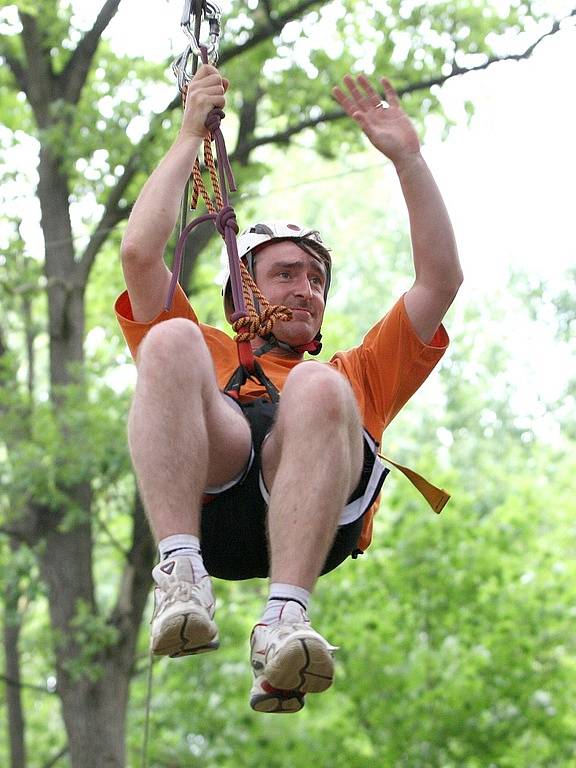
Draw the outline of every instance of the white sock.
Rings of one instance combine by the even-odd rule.
[[[186,534],[175,534],[167,537],[158,542],[158,548],[161,562],[171,557],[186,556],[192,560],[195,582],[208,575],[203,562],[200,546],[200,542],[197,536]]]
[[[285,604],[290,601],[296,602],[301,605],[306,613],[310,601],[311,593],[304,588],[293,585],[281,583],[271,583],[268,600],[260,621],[264,624],[268,625],[276,623],[279,621],[280,614]]]

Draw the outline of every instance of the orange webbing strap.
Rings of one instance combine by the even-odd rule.
[[[437,487],[432,484],[423,477],[413,470],[396,462],[379,453],[380,458],[393,466],[406,476],[409,481],[413,484],[426,500],[435,513],[440,514],[443,509],[451,497],[449,493],[445,490]]]

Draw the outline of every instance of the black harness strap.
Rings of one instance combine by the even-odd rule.
[[[243,365],[239,366],[234,372],[230,378],[223,391],[237,400],[239,400],[241,387],[249,380],[262,384],[265,388],[268,395],[272,403],[278,403],[280,399],[280,395],[279,391],[272,381],[267,377],[258,361],[254,359],[254,370],[251,375]]]

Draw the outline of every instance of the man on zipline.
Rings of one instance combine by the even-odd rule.
[[[270,389],[251,379],[241,388],[239,399],[223,393],[237,366],[236,344],[226,333],[199,323],[182,289],[178,287],[170,311],[163,310],[171,275],[162,256],[177,219],[181,198],[206,130],[204,123],[212,107],[224,107],[227,84],[213,66],[202,65],[189,85],[181,129],[176,140],[144,186],[133,208],[122,243],[122,262],[127,288],[116,304],[117,315],[139,371],[129,422],[130,451],[145,507],[161,558],[153,573],[156,589],[151,641],[154,654],[178,656],[216,650],[218,641],[211,576],[229,579],[270,578],[269,599],[251,635],[251,661],[254,679],[249,702],[255,711],[293,713],[303,707],[305,693],[325,691],[333,681],[333,647],[311,627],[306,610],[317,578],[369,544],[375,503],[386,472],[377,457],[376,439],[436,366],[449,342],[441,322],[461,285],[462,275],[450,221],[438,188],[422,156],[417,135],[388,80],[383,80],[386,105],[365,77],[344,77],[345,89],[334,88],[334,97],[370,140],[395,165],[409,213],[415,272],[414,284],[354,349],[335,354],[329,363],[303,361],[303,350],[319,352],[319,336],[331,274],[331,255],[319,234],[290,221],[257,223],[238,238],[238,250],[267,300],[292,309],[292,319],[277,321],[270,336],[253,340],[252,346],[266,376],[282,394],[278,405],[271,402]],[[229,285],[224,300],[230,315]]]

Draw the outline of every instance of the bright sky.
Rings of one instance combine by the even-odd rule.
[[[476,280],[486,276],[487,267],[491,277],[503,278],[509,266],[534,272],[548,278],[556,277],[565,269],[576,264],[576,251],[573,231],[576,167],[575,141],[576,115],[573,75],[576,62],[576,25],[573,21],[572,27],[546,41],[530,61],[497,64],[487,72],[469,75],[445,86],[443,100],[457,111],[459,99],[472,98],[476,111],[472,124],[452,132],[449,141],[431,152],[458,231],[458,237],[470,276]],[[464,169],[469,180],[464,189],[453,187],[454,175],[461,179]]]
[[[576,172],[576,110],[573,78],[576,62],[576,24],[572,20],[571,27],[547,40],[529,61],[497,65],[485,73],[467,76],[445,88],[446,96],[450,103],[468,96],[475,103],[476,113],[470,127],[462,127],[452,133],[448,142],[431,150],[431,156],[454,222],[466,278],[459,302],[480,293],[505,292],[507,276],[512,268],[535,281],[542,279],[556,292],[566,288],[566,270],[576,268],[576,239],[574,235]],[[567,348],[555,343],[551,333],[552,322],[546,322],[546,311],[541,325],[527,327],[522,317],[515,317],[513,308],[503,327],[500,320],[493,323],[493,331],[511,346],[515,344],[517,360],[522,367],[516,390],[517,408],[536,414],[541,408],[537,402],[542,395],[549,403],[559,400],[569,376],[576,376],[576,360],[567,358]]]

